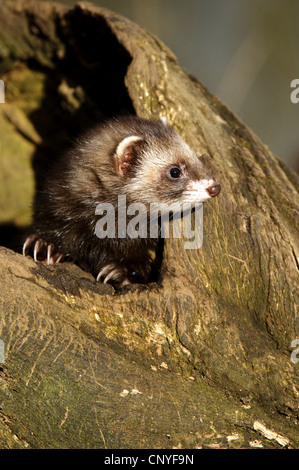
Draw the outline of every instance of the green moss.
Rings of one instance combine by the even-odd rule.
[[[25,138],[16,132],[13,125],[7,122],[4,115],[2,107],[0,110],[0,223],[6,223],[10,222],[20,226],[29,224],[31,215],[31,204],[34,192],[34,177],[31,165],[31,158],[35,150],[35,146]],[[5,107],[5,104],[0,105]]]
[[[6,102],[16,105],[28,115],[31,112],[39,108],[44,97],[44,86],[46,78],[45,74],[41,72],[28,69],[25,65],[19,65],[7,74],[4,78],[6,85]]]
[[[17,67],[4,76],[5,88],[5,103],[0,105],[0,223],[11,223],[18,226],[25,226],[30,223],[31,215],[31,208],[34,192],[34,176],[31,163],[37,144],[41,143],[41,139],[30,119],[30,113],[38,109],[43,98],[44,84],[45,77],[43,73],[30,70],[23,65]]]

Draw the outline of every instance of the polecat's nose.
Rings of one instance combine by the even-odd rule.
[[[209,187],[206,189],[210,196],[213,197],[217,196],[220,192],[221,191],[221,187],[220,184],[216,183],[214,185]]]

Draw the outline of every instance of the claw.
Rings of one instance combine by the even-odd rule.
[[[42,241],[41,240],[37,240],[34,247],[34,254],[33,252],[34,256],[33,257],[35,262],[38,262],[37,257],[39,250],[40,249],[42,245]]]
[[[27,238],[23,245],[23,249],[22,252],[23,256],[26,256],[26,248],[28,247],[29,243],[29,238]]]
[[[99,272],[97,276],[96,281],[100,281],[101,277],[102,277],[106,274],[108,274],[110,270],[114,268],[114,265],[112,264],[107,264],[109,265],[104,266],[100,272]]]
[[[63,258],[63,254],[59,254],[58,252],[58,257],[57,258],[55,261],[55,256],[54,256],[53,260],[54,258],[55,262],[54,260],[55,263],[59,263],[62,259]]]
[[[33,234],[28,236],[23,245],[23,249],[22,251],[24,256],[26,256],[26,253],[31,254],[33,249],[33,258],[35,262],[40,261],[45,261],[49,265],[58,263],[64,258],[64,254],[56,251],[56,247],[53,243],[49,243],[42,239],[43,238],[38,238],[37,234]]]
[[[51,261],[51,256],[53,245],[51,244],[49,244],[47,248],[47,263],[48,265],[50,264],[54,264]]]
[[[115,270],[110,271],[110,272],[105,278],[103,282],[105,284],[110,280],[112,279],[113,281],[113,278],[119,274],[119,269],[117,268],[113,269]]]
[[[30,244],[32,244],[36,239],[36,235],[29,235],[26,239],[23,245],[23,249],[22,252],[23,256],[26,256],[26,251]]]
[[[103,283],[106,284],[110,281],[112,281],[112,283],[116,288],[122,287],[126,285],[131,284],[130,280],[126,277],[126,269],[113,263],[112,263],[103,267],[97,276],[96,280],[99,281],[103,278],[104,278]]]

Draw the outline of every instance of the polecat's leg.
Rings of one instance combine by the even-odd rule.
[[[49,243],[44,240],[40,238],[36,234],[32,234],[27,237],[24,243],[23,248],[23,254],[25,257],[28,252],[28,254],[32,253],[34,261],[45,261],[49,264],[53,264],[61,262],[63,258],[63,254],[57,251],[53,243]]]

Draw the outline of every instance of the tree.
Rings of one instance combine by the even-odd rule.
[[[1,286],[1,310],[0,337],[5,347],[5,360],[0,370],[0,447],[136,448],[253,447],[297,447],[296,425],[298,412],[298,366],[293,341],[299,336],[298,329],[298,177],[267,149],[243,123],[199,82],[180,67],[175,57],[160,40],[130,21],[110,11],[87,4],[79,4],[70,9],[56,4],[17,0],[0,4],[1,71],[6,87],[6,103],[1,105],[2,136],[6,143],[2,150],[5,168],[27,167],[19,181],[28,180],[25,186],[32,197],[33,179],[28,169],[31,158],[38,187],[42,172],[63,148],[66,136],[75,134],[98,119],[124,112],[132,112],[144,117],[165,116],[212,170],[222,186],[221,196],[204,206],[204,242],[200,249],[186,251],[183,239],[165,239],[160,282],[143,286],[136,285],[115,293],[112,287],[95,282],[91,275],[68,263],[50,267],[3,247],[0,252]],[[15,186],[16,205],[23,203],[27,193]]]

